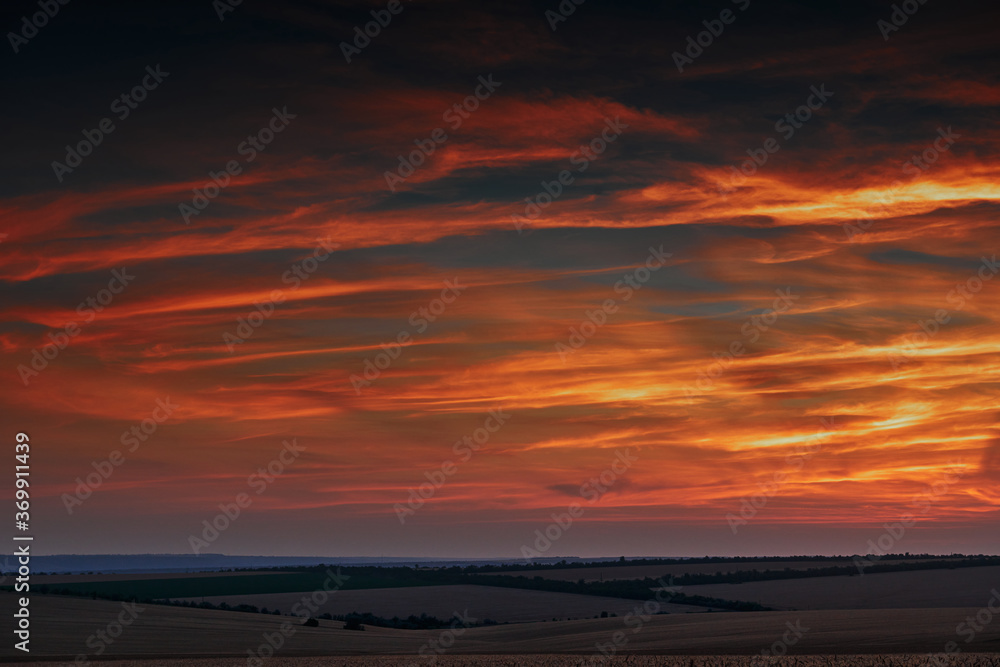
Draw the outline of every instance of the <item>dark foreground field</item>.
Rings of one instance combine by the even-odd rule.
[[[739,656],[673,656],[669,657],[632,655],[612,657],[602,662],[585,656],[538,655],[502,656],[441,656],[433,664],[439,667],[588,667],[593,664],[608,667],[763,667],[771,665],[793,667],[911,667],[930,664],[926,655],[887,655],[799,656],[788,658],[771,658]],[[273,667],[415,667],[430,664],[426,660],[394,656],[377,657],[317,658],[273,658],[264,663]],[[143,660],[121,660],[106,664],[115,667],[246,667],[246,659],[213,659]],[[1000,667],[1000,656],[983,654],[958,655],[950,664],[955,667]],[[52,663],[27,663],[47,666]]]
[[[868,654],[926,654],[942,652],[949,641],[960,642],[962,654],[1000,652],[1000,623],[989,623],[968,643],[956,635],[956,626],[977,613],[977,608],[924,609],[678,614],[652,616],[640,625],[627,626],[623,617],[541,623],[527,623],[465,629],[461,634],[447,637],[448,630],[405,630],[369,627],[363,632],[344,630],[342,622],[322,621],[316,629],[296,625],[279,652],[278,657],[390,655],[395,657],[367,658],[367,662],[317,661],[290,662],[286,664],[425,664],[431,642],[450,644],[446,654],[457,658],[444,664],[583,664],[588,656],[596,655],[598,645],[608,645],[620,631],[618,653],[683,655],[743,654],[745,660],[789,636],[789,626],[802,630],[787,647],[789,655]],[[135,618],[103,652],[101,658],[213,658],[211,664],[221,664],[221,657],[243,658],[232,663],[247,665],[248,651],[259,652],[268,636],[279,636],[282,624],[295,621],[289,617],[175,607],[141,604]],[[96,632],[108,630],[124,612],[121,602],[37,595],[32,598],[32,659],[74,660],[79,654],[93,657]],[[526,655],[577,654],[567,662],[526,662]],[[12,650],[9,644],[2,648],[1,659],[30,658]],[[747,662],[695,661],[692,665],[739,665]],[[469,662],[464,655],[493,656],[493,662]],[[963,663],[989,665],[994,658],[980,657],[980,661]],[[5,593],[0,600],[10,610],[13,600]],[[913,661],[885,664],[921,664]],[[799,662],[803,665],[828,663]]]
[[[94,664],[290,666],[333,665],[674,665],[690,667],[750,667],[755,665],[933,667],[1000,666],[1000,565],[995,557],[947,557],[879,564],[861,576],[849,559],[805,561],[819,567],[802,569],[803,563],[779,560],[730,563],[608,563],[587,567],[550,567],[500,575],[488,567],[442,568],[319,567],[269,571],[157,575],[39,575],[33,579],[30,606],[31,654],[15,651],[12,641],[0,647],[0,661]],[[362,631],[344,627],[352,612],[367,613]],[[15,594],[0,591],[0,608],[15,609]],[[303,600],[312,599],[313,626],[305,626]],[[168,598],[185,598],[199,606],[157,604]],[[619,579],[622,573],[658,576],[645,579]],[[659,590],[672,576],[684,583]],[[761,655],[785,656],[776,662]]]

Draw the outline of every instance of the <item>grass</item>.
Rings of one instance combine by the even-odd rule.
[[[43,585],[38,588],[39,592],[46,592],[46,587],[61,594],[93,595],[104,598],[137,599],[143,600],[152,599],[313,591],[322,587],[329,577],[324,568],[317,571],[235,576],[224,575],[205,577],[104,581],[96,581],[54,584],[49,587]],[[352,573],[339,588],[349,590],[419,586],[432,585],[422,579],[362,573],[357,574]]]

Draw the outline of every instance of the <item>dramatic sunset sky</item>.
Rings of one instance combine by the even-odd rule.
[[[861,553],[904,513],[918,517],[894,551],[1000,552],[1000,296],[998,12],[984,3],[926,1],[895,31],[891,2],[562,3],[575,11],[550,27],[558,2],[402,2],[364,49],[342,48],[387,2],[243,2],[218,18],[220,2],[193,3],[69,3],[24,43],[4,45],[5,136],[0,184],[1,382],[4,439],[29,433],[37,553],[191,553],[189,537],[244,492],[253,502],[205,551],[230,554],[513,557],[572,502],[584,511],[545,556]],[[181,209],[229,162],[241,171],[188,222]],[[69,173],[54,166],[103,120],[115,126]],[[249,478],[294,440],[302,450],[270,484]],[[598,499],[585,484],[626,454],[634,460]],[[446,481],[412,514],[399,508],[444,465]],[[37,2],[8,2],[2,28],[19,33]],[[121,464],[79,503],[78,485],[112,456]],[[387,178],[419,144],[435,148],[406,179]],[[725,9],[730,20],[699,56],[690,45]],[[46,365],[37,354],[70,323],[80,328]],[[731,519],[760,486],[757,512],[734,532]],[[269,125],[282,129],[253,156],[244,141]],[[459,442],[486,424],[495,429],[477,452]],[[120,97],[145,80],[148,86],[125,118]],[[142,443],[123,433],[166,417]],[[765,162],[743,179],[732,175],[753,154]],[[242,327],[258,302],[269,315]],[[86,300],[112,297],[97,313]]]

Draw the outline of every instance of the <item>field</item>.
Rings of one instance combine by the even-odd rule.
[[[626,625],[624,617],[469,628],[455,638],[450,655],[549,654],[576,654],[585,658],[621,631],[620,652],[671,655],[756,654],[780,640],[790,624],[802,630],[788,654],[924,653],[937,652],[956,637],[956,625],[977,612],[979,608],[896,610],[891,615],[879,610],[685,614],[653,616],[636,625]],[[110,644],[102,657],[182,657],[243,656],[263,645],[265,633],[275,636],[282,624],[295,621],[287,617],[141,604],[133,622]],[[35,595],[32,599],[32,658],[71,660],[78,654],[93,653],[87,641],[116,622],[122,613],[122,602]],[[369,627],[363,632],[342,630],[342,623],[322,620],[319,628],[294,627],[278,654],[282,656],[353,655],[397,655],[382,665],[417,663],[421,647],[445,637],[448,630],[400,630]],[[985,626],[969,643],[962,643],[963,653],[1000,650],[1000,622]],[[15,654],[9,643],[0,648],[0,658],[8,660]],[[11,609],[11,594],[1,594],[0,603]]]
[[[594,664],[604,667],[752,667],[784,666],[789,667],[914,667],[927,665],[927,656],[922,654],[896,655],[797,656],[789,659],[737,656],[647,656],[630,654],[593,662],[586,658],[575,656],[543,655],[520,655],[515,658],[501,655],[484,656],[442,656],[435,659],[434,665],[441,667],[589,667]],[[272,667],[412,667],[430,662],[395,656],[369,657],[328,657],[270,658],[266,664]],[[115,662],[116,667],[244,667],[247,662],[244,658],[236,659],[214,658],[209,659],[151,660],[124,660]],[[1000,667],[1000,657],[986,654],[960,654],[951,658],[950,667]],[[48,665],[52,663],[31,662],[25,665]]]
[[[853,566],[850,560],[784,560],[780,561],[701,563],[695,564],[635,565],[616,566],[596,565],[583,567],[500,572],[496,574],[532,577],[538,576],[547,579],[566,581],[576,581],[582,578],[586,581],[603,581],[652,577],[658,578],[667,574],[678,576],[689,574],[711,574],[753,570],[764,571],[791,569],[796,570],[805,570],[815,568]],[[904,561],[885,559],[878,564],[896,564]],[[927,560],[941,561],[946,559],[936,558]],[[922,562],[917,559],[904,562]]]
[[[157,599],[273,593],[282,593],[290,591],[311,591],[320,588],[329,577],[323,570],[290,572],[208,573],[139,576],[135,575],[54,575],[37,578],[34,583],[81,594],[95,592],[100,596],[117,595],[142,599]],[[419,579],[377,574],[353,574],[343,584],[343,588],[350,589],[421,586],[426,584]]]
[[[727,584],[714,584],[685,586],[682,592],[692,595],[702,595],[756,602],[778,609],[877,609],[900,608],[984,606],[991,596],[991,589],[1000,588],[1000,567],[977,567],[966,569],[877,573],[860,576],[840,576]]]
[[[79,583],[137,581],[215,578],[219,577],[262,576],[288,574],[284,572],[264,572],[248,571],[246,572],[184,572],[162,573],[126,573],[104,574],[68,574],[36,575],[32,576],[32,582],[38,585],[49,585]]]
[[[520,589],[467,585],[449,586],[425,586],[417,588],[399,588],[335,591],[317,613],[327,612],[336,615],[343,615],[352,612],[368,612],[384,617],[419,615],[424,612],[445,620],[453,617],[454,613],[467,610],[475,618],[482,619],[486,618],[499,622],[551,621],[554,617],[562,620],[590,618],[605,611],[623,616],[643,601],[637,600]],[[231,605],[248,604],[287,612],[307,594],[302,592],[208,597],[203,600],[216,604],[225,602]],[[662,609],[671,613],[705,612],[707,608],[690,605],[666,604]],[[188,599],[201,602],[201,597]]]
[[[141,660],[135,664],[168,665],[162,659],[182,659],[174,665],[246,664],[248,655],[271,651],[266,639],[280,639],[276,658],[266,664],[310,667],[315,664],[426,665],[429,647],[448,647],[439,665],[588,665],[598,646],[615,647],[615,656],[632,658],[629,663],[728,667],[775,664],[759,659],[761,651],[777,648],[788,652],[788,665],[930,665],[926,654],[943,652],[950,642],[960,649],[950,665],[989,665],[1000,657],[1000,625],[987,605],[1000,588],[1000,566],[953,567],[847,576],[833,575],[728,584],[684,585],[681,594],[763,603],[780,611],[732,611],[663,603],[664,614],[640,615],[644,599],[625,599],[607,591],[644,595],[650,582],[624,581],[617,577],[662,577],[664,567],[674,574],[839,566],[846,561],[787,561],[665,565],[626,565],[516,572],[529,577],[553,575],[548,583],[526,578],[519,586],[545,585],[562,591],[473,584],[461,570],[360,567],[287,571],[96,575],[38,575],[32,579],[31,614],[32,642],[30,660],[72,661],[77,657]],[[335,588],[312,614],[370,613],[383,618],[429,615],[445,621],[456,615],[468,617],[474,627],[406,629],[365,625],[364,631],[346,630],[342,621],[320,619],[318,627],[304,627],[303,618],[286,615],[330,580],[337,573]],[[285,615],[266,614],[140,603],[120,634],[110,632],[129,606],[100,595],[118,595],[280,609]],[[9,644],[0,648],[0,661],[26,661]],[[879,663],[851,657],[830,661],[824,656],[878,655]],[[77,591],[78,595],[45,594],[41,586]],[[978,617],[982,627],[968,637],[968,618]],[[0,602],[14,607],[14,593],[1,592]],[[581,578],[603,583],[575,584]],[[675,663],[662,656],[685,656]],[[113,641],[97,641],[106,631]],[[487,619],[499,624],[479,625]]]

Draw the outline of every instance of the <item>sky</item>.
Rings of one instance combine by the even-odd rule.
[[[36,553],[219,553],[273,555],[499,557],[999,552],[1000,368],[1000,264],[997,10],[969,2],[715,3],[339,1],[65,4],[46,17],[37,3],[17,0],[3,12],[6,140],[0,170],[0,351],[3,436],[13,449],[19,432],[30,439],[30,527]]]

